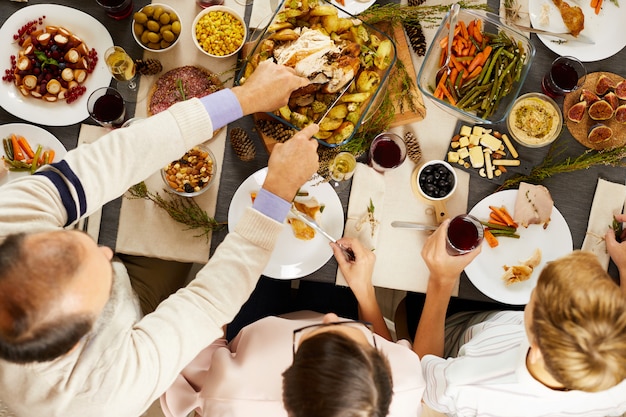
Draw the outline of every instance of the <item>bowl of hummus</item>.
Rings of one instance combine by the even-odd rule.
[[[510,135],[515,141],[524,146],[529,147],[542,147],[550,144],[557,139],[561,132],[563,124],[563,118],[559,106],[549,97],[540,93],[528,93],[519,97],[513,105],[507,117],[507,127]]]

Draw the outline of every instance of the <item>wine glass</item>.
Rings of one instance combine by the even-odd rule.
[[[111,128],[116,128],[122,126],[126,119],[126,104],[120,92],[114,88],[110,87],[102,87],[95,90],[89,97],[87,101],[87,109],[92,119],[104,127]]]
[[[112,46],[105,53],[105,61],[110,72],[117,81],[117,89],[125,100],[129,102],[136,102],[137,100],[138,86],[135,62],[126,52],[121,46]]]
[[[334,158],[329,165],[329,174],[331,179],[330,184],[337,190],[342,189],[346,183],[353,175],[355,171],[357,163],[355,156],[349,152],[339,152]]]

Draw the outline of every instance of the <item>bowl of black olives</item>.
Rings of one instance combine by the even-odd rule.
[[[444,161],[440,160],[432,160],[422,165],[418,172],[417,179],[417,188],[419,192],[426,200],[437,201],[441,201],[447,199],[452,195],[456,188],[457,181],[457,177],[455,172],[451,165]]]

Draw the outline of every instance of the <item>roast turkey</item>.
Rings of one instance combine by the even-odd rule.
[[[554,203],[548,189],[541,185],[537,185],[521,182],[519,188],[515,203],[514,213],[513,217],[515,222],[525,227],[531,224],[542,224],[544,229],[548,226],[551,216]]]

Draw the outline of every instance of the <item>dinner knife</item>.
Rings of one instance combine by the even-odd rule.
[[[596,43],[592,39],[584,35],[579,34],[578,36],[574,36],[570,33],[557,33],[545,30],[530,27],[509,23],[511,25],[515,27],[520,30],[541,35],[550,36],[558,38],[567,41],[577,42],[594,45]]]
[[[334,238],[319,226],[316,221],[309,216],[303,213],[292,207],[291,213],[300,220],[317,231],[330,241],[338,245],[342,251],[347,260],[353,262],[356,258],[354,253],[352,249],[341,244]]]
[[[419,230],[426,231],[432,231],[437,230],[438,226],[420,223],[401,221],[393,221],[391,224],[392,227],[397,228],[406,228]]]
[[[332,109],[335,106],[350,87],[354,80],[354,76],[349,82],[347,82],[345,86],[338,96],[335,99],[328,107],[324,114],[322,116],[316,123],[319,125],[329,113]]]

